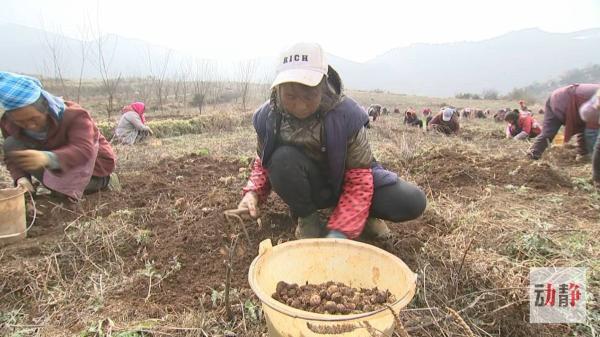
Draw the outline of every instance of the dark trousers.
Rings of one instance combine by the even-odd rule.
[[[15,151],[31,149],[35,150],[44,151],[43,147],[33,143],[24,142],[13,137],[9,136],[4,140],[3,148],[5,156],[11,151]],[[106,188],[108,185],[110,178],[109,176],[103,177],[92,176],[89,182],[84,191],[85,194],[93,193]],[[43,184],[43,169],[31,172],[27,172],[29,175],[34,177]]]
[[[540,158],[542,154],[551,143],[558,132],[563,125],[563,123],[555,114],[550,103],[550,99],[548,99],[545,106],[543,127],[541,134],[536,137],[533,144],[530,149],[530,152],[534,158]],[[586,149],[585,138],[583,134],[584,130],[582,129],[574,135],[577,145],[577,154],[585,155],[587,151]]]
[[[290,146],[281,146],[276,149],[267,165],[270,181],[273,189],[291,209],[293,215],[303,217],[308,215],[320,209],[336,206],[340,196],[333,191],[324,174],[313,161],[297,148]],[[417,218],[424,212],[426,205],[426,199],[424,193],[416,186],[399,179],[396,183],[391,185],[375,188],[369,216],[395,222],[405,221]]]
[[[594,146],[592,160],[592,164],[593,178],[594,182],[599,183],[600,185],[600,134],[599,132]]]

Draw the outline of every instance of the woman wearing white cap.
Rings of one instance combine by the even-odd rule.
[[[421,215],[426,205],[425,195],[418,187],[399,179],[396,174],[383,169],[374,158],[367,139],[364,126],[369,120],[368,116],[356,101],[343,95],[341,79],[335,70],[327,64],[323,50],[317,43],[298,43],[282,55],[273,86],[271,99],[262,105],[253,115],[253,122],[258,138],[257,155],[249,181],[243,191],[244,195],[239,207],[249,209],[251,216],[258,217],[259,203],[264,201],[272,188],[291,209],[292,213],[299,218],[295,234],[297,238],[313,238],[325,236],[333,238],[355,238],[364,233],[376,237],[387,237],[390,231],[382,219],[398,222],[413,219]],[[331,207],[335,207],[326,224],[322,223],[317,210]]]
[[[457,114],[454,109],[450,108],[445,108],[442,112],[438,113],[428,124],[428,130],[433,130],[449,135],[458,133],[460,127]]]

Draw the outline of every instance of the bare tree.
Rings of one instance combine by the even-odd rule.
[[[247,60],[239,63],[238,70],[238,78],[240,89],[240,94],[242,102],[242,110],[246,110],[247,105],[252,81],[253,83],[254,78],[257,68],[258,63],[257,60]]]
[[[269,100],[271,93],[271,84],[274,79],[274,74],[267,72],[258,72],[263,74],[257,82],[257,86],[255,98],[260,101]]]
[[[98,67],[102,81],[102,85],[104,92],[107,96],[107,102],[106,107],[107,117],[111,118],[111,112],[115,110],[115,106],[114,103],[116,99],[117,89],[122,78],[121,73],[114,75],[111,70],[112,60],[114,56],[116,48],[116,40],[113,48],[111,56],[107,59],[105,52],[106,43],[109,41],[109,37],[102,37],[98,32],[98,37],[96,41],[97,45],[98,59]]]
[[[237,94],[232,91],[232,86],[230,82],[226,78],[226,77],[221,69],[216,69],[213,74],[212,79],[212,83],[209,95],[211,99],[214,109],[219,104],[236,98]]]
[[[79,49],[81,60],[77,90],[76,95],[76,102],[80,103],[82,87],[86,60],[89,52],[88,40],[90,36],[90,31],[89,26],[85,25],[79,28],[79,37],[80,49]]]
[[[52,64],[52,72],[51,76],[53,79],[61,89],[61,93],[63,97],[68,98],[67,88],[63,74],[63,67],[64,37],[60,34],[56,34],[50,33],[44,28],[44,41],[50,57]]]
[[[177,71],[172,82],[172,88],[173,88],[172,92],[174,97],[175,102],[178,102],[181,91],[182,83],[181,77],[186,75],[182,74],[178,71]]]
[[[141,76],[137,81],[136,85],[137,91],[137,97],[140,101],[145,102],[148,106],[149,104],[149,100],[152,95],[154,91],[153,79],[150,77],[145,77]]]
[[[181,91],[183,103],[183,112],[187,114],[188,96],[188,90],[190,89],[190,85],[189,80],[193,71],[193,61],[182,61],[180,65],[180,69],[176,80]],[[177,94],[175,94],[177,100]]]
[[[162,111],[163,109],[163,105],[165,102],[168,95],[168,89],[165,83],[166,75],[170,59],[172,52],[171,50],[167,50],[161,63],[157,65],[158,69],[154,69],[152,61],[152,55],[149,47],[147,48],[148,64],[150,72],[158,98],[158,109]]]
[[[202,108],[206,102],[207,98],[212,86],[212,81],[214,74],[214,64],[207,60],[197,60],[195,64],[194,70],[192,74],[192,85],[193,93],[192,104],[198,108],[199,113],[202,113]]]

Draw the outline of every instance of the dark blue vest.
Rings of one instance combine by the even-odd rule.
[[[325,114],[325,145],[327,154],[330,180],[334,191],[340,192],[344,176],[347,147],[347,141],[363,127],[369,120],[368,115],[353,99],[345,96],[339,104]],[[253,120],[254,127],[264,146],[261,158],[263,165],[267,164],[277,145],[276,143],[280,114],[272,109],[268,100],[254,113]],[[375,188],[396,183],[398,175],[382,168],[380,164],[374,161],[372,165]]]

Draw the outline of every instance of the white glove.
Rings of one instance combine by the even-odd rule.
[[[25,188],[28,192],[32,193],[36,190],[35,189],[30,180],[26,177],[21,177],[16,182],[18,187],[20,187]]]

